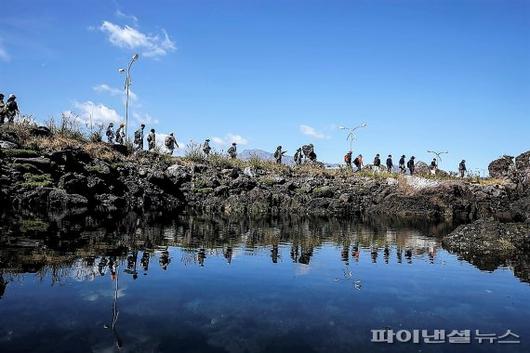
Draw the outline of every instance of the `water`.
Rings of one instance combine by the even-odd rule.
[[[350,221],[307,220],[303,221],[231,222],[186,217],[169,223],[161,222],[144,226],[129,218],[117,230],[109,219],[104,226],[85,219],[82,226],[66,221],[50,224],[35,222],[4,222],[0,251],[0,352],[347,352],[530,352],[530,286],[506,267],[483,271],[443,249],[438,238],[431,236],[435,228],[416,230],[412,228],[365,225]],[[372,343],[371,329],[419,329],[472,330],[471,344],[454,344]],[[504,334],[508,329],[520,336],[520,344],[477,344],[473,332]]]

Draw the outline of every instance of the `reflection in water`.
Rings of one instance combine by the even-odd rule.
[[[530,333],[524,329],[530,309],[523,299],[530,294],[530,286],[514,280],[507,270],[483,273],[443,250],[437,237],[424,236],[432,233],[406,228],[333,220],[298,220],[234,221],[185,216],[169,221],[139,221],[129,214],[121,225],[99,223],[94,219],[77,219],[50,225],[47,232],[20,233],[16,222],[8,222],[0,239],[0,351],[13,352],[65,351],[72,352],[152,351],[157,352],[344,352],[385,351],[391,347],[370,345],[370,329],[389,327],[396,328],[417,328],[418,322],[426,323],[422,328],[512,330],[522,335]],[[410,351],[411,346],[392,346],[393,351]],[[107,320],[111,303],[113,316]],[[451,351],[451,345],[437,351]],[[58,337],[52,344],[47,337]]]
[[[108,329],[109,327],[111,330],[114,338],[115,344],[118,349],[121,349],[123,345],[122,341],[118,333],[117,328],[117,324],[119,315],[118,304],[119,282],[119,274],[117,270],[117,265],[114,260],[109,265],[111,272],[111,277],[114,284],[114,291],[112,309],[112,318],[110,326],[106,325],[104,327]]]

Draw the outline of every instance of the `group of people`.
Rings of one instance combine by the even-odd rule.
[[[16,96],[14,94],[10,94],[6,102],[4,102],[4,98],[5,98],[4,94],[0,93],[0,124],[8,123],[11,124],[13,123],[16,116],[19,112],[18,104],[16,100]]]
[[[415,156],[411,156],[407,162],[406,160],[406,156],[402,155],[399,160],[398,164],[399,172],[405,174],[408,168],[410,175],[414,175],[416,167]],[[353,169],[352,163],[356,167],[356,171],[361,171],[364,164],[363,156],[360,153],[356,158],[352,160],[352,151],[349,151],[344,157],[344,162],[348,167]],[[393,170],[394,166],[392,155],[388,155],[386,162],[386,169],[390,174]],[[382,170],[380,154],[376,154],[373,161],[373,167],[377,170]],[[462,160],[459,164],[459,172],[461,177],[463,178],[467,170],[466,165],[466,161]],[[438,169],[438,164],[436,158],[433,159],[430,165],[430,170],[431,174],[435,175]]]
[[[6,102],[4,102],[4,94],[0,93],[0,124],[9,123],[13,123],[16,116],[19,112],[18,105],[15,94],[10,94]],[[304,145],[297,149],[294,155],[294,161],[296,165],[300,165],[305,162],[314,162],[317,158],[313,144]],[[113,144],[125,144],[126,140],[125,124],[121,123],[116,131],[114,131],[114,125],[111,121],[108,126],[106,132],[107,142]],[[406,162],[406,156],[402,155],[399,160],[398,166],[400,173],[405,174],[408,168],[410,174],[414,175],[416,166],[415,161],[415,156],[411,156]],[[353,160],[351,150],[344,157],[344,161],[347,167],[353,169],[352,163],[355,166],[357,171],[361,171],[364,164],[363,156],[360,154]],[[141,124],[139,129],[134,132],[134,147],[136,151],[140,151],[144,149],[144,134],[145,124]],[[164,143],[171,156],[175,149],[180,147],[172,131],[165,139]],[[151,129],[147,137],[148,151],[154,150],[156,146],[156,134],[155,129]],[[276,163],[281,164],[286,151],[279,145],[273,155]],[[228,155],[233,159],[237,158],[237,143],[234,141],[227,151]],[[212,149],[210,146],[210,139],[205,139],[202,145],[202,151],[208,157]],[[386,168],[387,172],[392,172],[394,167],[392,155],[388,155],[386,162]],[[380,154],[376,154],[373,161],[373,166],[378,170],[382,170]],[[466,170],[466,161],[462,160],[459,164],[458,170],[461,177],[464,177]],[[438,167],[437,159],[433,158],[430,167],[431,174],[436,174]]]
[[[125,124],[121,123],[117,130],[114,132],[114,125],[111,121],[108,126],[106,131],[106,135],[108,143],[113,144],[125,144],[126,138],[125,128]],[[135,131],[133,143],[136,151],[142,151],[144,148],[144,134],[145,124],[141,124],[139,129]],[[174,133],[170,133],[166,138],[164,143],[171,156],[173,153],[175,148],[179,148],[178,142],[174,136]],[[156,134],[155,129],[151,129],[147,136],[148,150],[151,151],[155,149],[156,145]]]

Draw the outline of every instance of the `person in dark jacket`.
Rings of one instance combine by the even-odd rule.
[[[459,165],[459,170],[461,178],[464,178],[465,172],[467,171],[466,166],[466,161],[464,160],[462,160]]]
[[[381,165],[380,154],[376,154],[376,155],[373,162],[374,167],[375,167],[378,171]]]
[[[399,168],[401,173],[404,174],[406,173],[406,164],[405,160],[406,156],[404,155],[402,155],[399,161]]]
[[[352,167],[352,151],[350,151],[344,156],[344,160],[346,165],[350,170]]]
[[[433,158],[433,159],[430,166],[430,170],[432,175],[435,175],[438,168],[438,166],[436,158]]]
[[[388,157],[386,161],[387,171],[387,172],[391,173],[393,168],[393,164],[392,155],[388,155]]]
[[[415,158],[416,157],[412,156],[407,163],[407,168],[409,169],[410,173],[410,175],[413,175],[415,170]]]
[[[362,154],[359,154],[355,159],[353,163],[357,168],[358,173],[360,171],[361,171],[364,164],[363,162],[363,158]]]

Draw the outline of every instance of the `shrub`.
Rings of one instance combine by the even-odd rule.
[[[24,181],[19,185],[27,188],[48,187],[53,185],[52,179],[50,174],[40,174],[38,175],[36,174],[27,173],[23,175]]]
[[[25,149],[7,149],[2,151],[5,157],[18,158],[27,158],[38,157],[39,153],[33,150]]]
[[[186,145],[184,152],[184,158],[189,161],[194,162],[200,163],[205,161],[205,155],[203,152],[200,144],[193,142],[191,142]]]
[[[86,140],[81,129],[80,120],[78,116],[74,116],[70,114],[63,113],[59,121],[56,121],[54,117],[52,117],[44,123],[49,128],[53,135],[59,135],[64,137],[71,138],[82,141]]]

